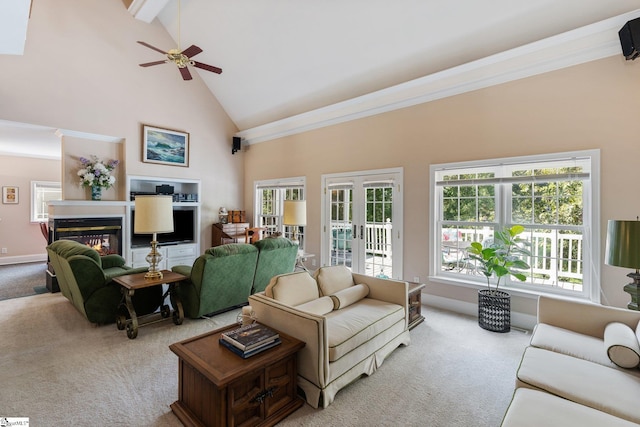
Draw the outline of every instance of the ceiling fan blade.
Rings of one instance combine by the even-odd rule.
[[[184,80],[192,80],[192,76],[187,67],[183,67],[185,68],[178,68]]]
[[[147,67],[151,66],[158,65],[168,62],[167,60],[164,60],[160,61],[156,61],[147,63],[139,64],[142,67]]]
[[[198,54],[202,52],[202,49],[195,45],[191,45],[191,46],[181,52],[181,53],[189,58]]]
[[[209,71],[219,74],[221,74],[223,69],[206,64],[205,64],[195,61],[193,61],[193,66],[199,68]]]
[[[149,44],[145,42],[141,41],[138,41],[136,42],[151,49],[166,55],[168,53],[164,51]]]

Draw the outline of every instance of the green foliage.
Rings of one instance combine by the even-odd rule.
[[[486,277],[488,289],[490,290],[497,291],[502,277],[510,275],[521,281],[526,281],[526,276],[524,272],[530,268],[529,264],[521,258],[531,256],[527,247],[530,243],[518,236],[525,231],[524,227],[520,225],[515,225],[510,228],[505,230],[495,231],[493,241],[484,245],[479,242],[472,242],[468,250],[471,258],[478,262],[477,269]],[[497,279],[494,290],[491,286],[491,279],[494,275]]]

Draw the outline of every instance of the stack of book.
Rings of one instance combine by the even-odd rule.
[[[243,358],[247,358],[282,343],[277,332],[259,323],[254,323],[222,333],[220,339],[220,344],[224,346]]]

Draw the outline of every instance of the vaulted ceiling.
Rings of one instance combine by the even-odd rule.
[[[195,60],[223,68],[221,75],[195,69],[244,136],[294,117],[306,117],[314,112],[326,112],[346,102],[361,104],[371,101],[371,94],[386,94],[390,88],[423,82],[432,76],[446,76],[449,70],[459,70],[482,59],[610,18],[636,11],[640,17],[640,0],[449,0],[350,0],[336,1],[260,0],[124,0],[123,5],[138,19],[148,22],[158,19],[174,39],[176,46],[156,46],[166,50],[177,47],[184,49],[193,43],[203,49]],[[187,84],[174,67],[165,65],[146,69],[151,73],[174,73],[176,87]],[[159,53],[140,46],[140,63],[164,59]],[[22,17],[2,26],[1,34],[28,22]],[[606,37],[616,39],[617,33],[609,28]],[[14,53],[0,45],[0,53]],[[501,71],[494,69],[483,72],[496,74]],[[15,0],[25,6],[30,0]]]

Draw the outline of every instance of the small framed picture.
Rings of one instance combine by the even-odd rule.
[[[3,203],[6,204],[18,204],[19,202],[19,191],[18,187],[12,186],[3,186]]]
[[[143,125],[142,161],[148,163],[153,163],[167,165],[188,167],[189,153],[189,133],[185,132]]]

